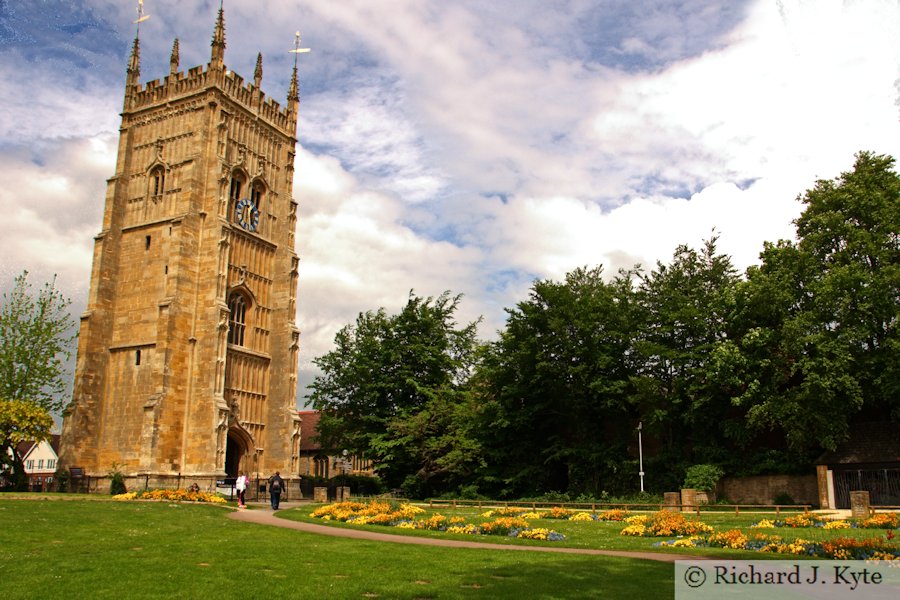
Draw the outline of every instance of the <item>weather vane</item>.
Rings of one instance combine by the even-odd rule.
[[[138,6],[136,10],[138,17],[133,23],[137,25],[138,31],[140,24],[150,18],[150,15],[145,15],[144,12],[143,0],[138,0]]]
[[[301,40],[300,31],[296,31],[295,38],[294,48],[288,52],[295,54],[295,68],[297,65],[298,54],[302,53],[311,52],[310,48],[300,48]]]

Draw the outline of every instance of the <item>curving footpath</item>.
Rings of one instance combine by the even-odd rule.
[[[663,553],[554,547],[510,545],[485,542],[477,542],[408,536],[353,529],[348,529],[301,522],[278,518],[271,509],[260,507],[251,510],[235,510],[229,514],[229,518],[239,521],[285,528],[321,535],[386,542],[430,546],[520,551],[612,556],[672,563],[677,560],[705,560],[709,557]]]

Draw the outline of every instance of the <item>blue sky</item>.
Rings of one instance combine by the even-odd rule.
[[[755,262],[764,241],[793,237],[791,222],[802,208],[795,198],[819,178],[830,178],[849,168],[858,150],[900,155],[900,9],[897,0],[596,1],[320,0],[225,1],[226,66],[249,80],[259,51],[264,59],[263,91],[280,101],[285,98],[294,55],[289,53],[297,29],[313,52],[300,56],[301,101],[295,196],[300,204],[297,250],[301,257],[298,320],[301,330],[301,387],[315,374],[311,359],[327,351],[337,330],[365,309],[399,310],[411,289],[421,294],[463,293],[462,321],[484,316],[481,335],[490,339],[503,324],[505,309],[522,300],[535,277],[559,279],[575,267],[603,264],[608,271],[667,260],[680,242],[698,246],[714,230],[740,270]],[[0,177],[0,208],[7,224],[0,244],[0,289],[26,268],[38,283],[55,274],[78,315],[86,302],[93,240],[100,227],[106,179],[113,174],[126,62],[135,30],[136,0],[0,0]],[[142,80],[165,77],[173,39],[180,38],[181,70],[207,63],[218,0],[144,0],[149,19],[141,25]]]

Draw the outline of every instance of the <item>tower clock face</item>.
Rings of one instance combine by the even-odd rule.
[[[236,207],[235,218],[239,225],[246,230],[252,232],[256,232],[259,221],[259,211],[252,200],[245,198],[238,201]]]

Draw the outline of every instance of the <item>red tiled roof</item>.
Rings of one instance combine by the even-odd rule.
[[[34,441],[23,441],[18,443],[16,447],[16,451],[20,458],[24,459],[25,456],[30,452],[32,448],[36,445]]]
[[[21,458],[23,458],[37,446],[37,443],[33,441],[22,441],[16,446],[16,450]],[[48,442],[58,457],[60,444],[60,434],[53,434]]]
[[[298,411],[301,418],[301,438],[300,451],[313,451],[322,450],[318,440],[313,441],[318,435],[318,427],[320,416],[320,412],[315,410],[310,410],[306,411]]]

